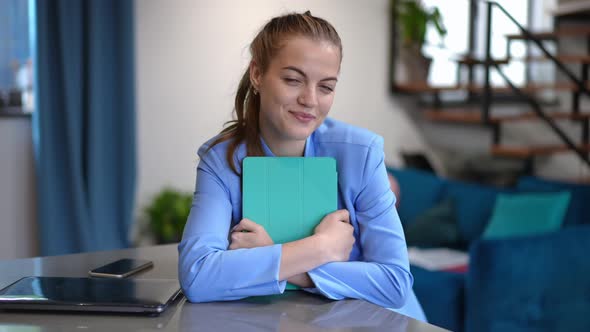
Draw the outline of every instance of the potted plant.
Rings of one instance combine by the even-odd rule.
[[[445,36],[447,32],[443,24],[441,14],[437,7],[429,9],[425,7],[421,0],[392,0],[392,6],[395,22],[397,26],[401,43],[399,46],[399,64],[398,69],[403,70],[404,75],[402,80],[408,82],[426,82],[430,65],[432,59],[423,55],[422,51],[422,47],[425,41],[426,32],[429,25],[433,26],[441,37]]]
[[[181,192],[171,188],[165,188],[156,195],[150,204],[145,210],[149,223],[150,228],[158,244],[179,242],[190,211],[193,195],[190,193]]]

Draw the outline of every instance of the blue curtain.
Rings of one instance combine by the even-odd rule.
[[[36,110],[33,116],[38,195],[37,200],[41,255],[51,255],[128,247],[134,202],[136,157],[135,138],[133,0],[37,0],[35,24]]]

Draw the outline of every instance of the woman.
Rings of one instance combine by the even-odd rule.
[[[311,292],[322,294],[331,299],[358,298],[391,308],[418,319],[426,320],[412,290],[413,280],[409,270],[405,241],[384,164],[382,138],[368,131],[326,118],[332,105],[342,57],[341,40],[331,24],[306,12],[302,14],[290,14],[274,18],[266,24],[251,43],[252,60],[239,85],[235,101],[236,120],[219,135],[203,145],[198,152],[200,159],[193,205],[179,248],[179,278],[184,293],[191,302],[233,300],[250,296],[283,293],[287,281]],[[245,156],[322,156],[336,158],[338,172],[339,210],[325,216],[310,237],[283,244],[274,244],[263,227],[248,219],[242,219],[240,165]]]

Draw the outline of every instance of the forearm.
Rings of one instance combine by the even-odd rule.
[[[222,250],[217,246],[211,244],[215,242],[204,235],[199,238],[193,238],[183,239],[179,247],[179,279],[184,293],[191,302],[200,302],[238,299],[249,296],[277,294],[282,292],[286,283],[279,280],[278,275],[281,250],[280,245],[263,247],[251,249],[227,250]]]
[[[330,260],[322,245],[322,240],[320,236],[314,235],[303,239],[283,244],[282,249],[279,273],[279,280],[286,280],[297,276],[294,280],[294,284],[300,285],[298,284],[305,281],[305,277],[299,275],[303,274],[324,264],[330,261]]]
[[[382,264],[371,262],[350,261],[352,262],[336,262],[326,264],[308,272],[309,277],[312,279],[316,289],[325,296],[333,299],[354,298],[366,300],[385,307],[398,308],[404,304],[408,295],[411,291],[413,279],[410,273],[403,266]]]

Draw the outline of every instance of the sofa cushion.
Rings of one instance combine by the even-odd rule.
[[[497,238],[524,235],[532,235],[555,231],[561,228],[570,200],[570,196],[569,192],[561,192],[557,193],[540,193],[518,194],[500,194],[498,195],[491,219],[483,234],[483,238]]]
[[[495,202],[496,196],[501,191],[493,187],[472,184],[449,180],[445,185],[445,190],[444,197],[451,197],[455,203],[457,218],[457,222],[462,240],[466,246],[474,240],[479,238],[486,227],[492,213]]]
[[[439,271],[430,271],[416,266],[410,265],[411,271],[414,277],[413,289],[425,313],[427,319],[429,323],[454,331],[462,331],[464,322],[464,282],[465,278],[464,274]]]
[[[569,226],[583,224],[590,224],[590,201],[590,185],[585,185],[552,181],[528,176],[530,177],[523,177],[518,181],[517,188],[520,191],[536,191],[534,192],[560,191],[569,190],[571,194],[571,199],[569,207],[564,220],[564,226]]]
[[[451,198],[447,198],[437,204],[416,217],[414,221],[405,228],[405,233],[406,241],[408,246],[432,247],[456,247],[460,240],[460,237],[456,221],[454,203]]]
[[[435,205],[439,200],[444,181],[431,173],[410,169],[401,169],[389,168],[388,170],[396,179],[400,188],[400,193],[398,211],[402,224],[407,225],[411,223],[419,214]]]
[[[482,240],[476,241],[470,248],[470,266],[466,281],[466,330],[482,332],[491,331],[590,331],[590,316],[587,311],[590,306],[590,261],[587,256],[590,251],[590,225],[570,227],[556,232],[536,236],[518,237],[508,239]]]

